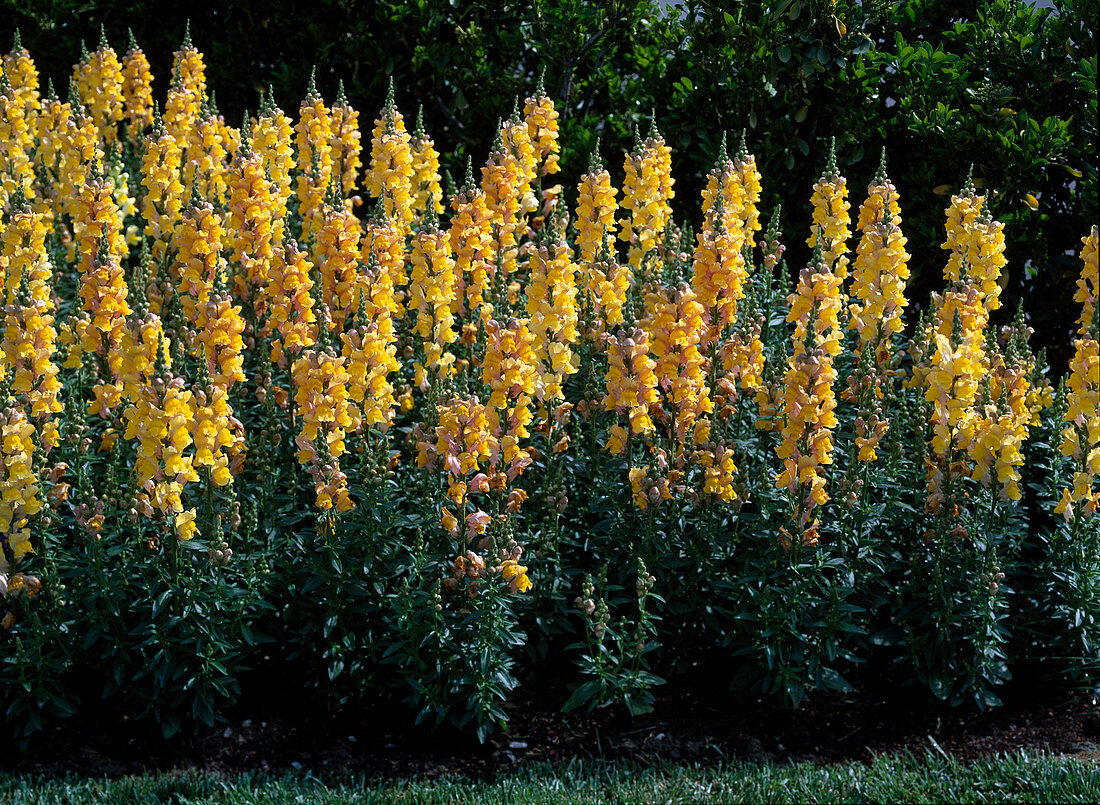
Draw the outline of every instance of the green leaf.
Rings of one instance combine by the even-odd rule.
[[[598,692],[600,687],[599,682],[595,680],[591,680],[578,686],[573,692],[562,708],[562,712],[569,712],[589,702]]]

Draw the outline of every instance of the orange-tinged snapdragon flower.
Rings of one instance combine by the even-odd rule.
[[[534,338],[532,347],[540,363],[539,374],[535,395],[541,403],[564,398],[562,384],[566,377],[579,371],[578,357],[572,348],[578,337],[576,295],[576,266],[572,261],[569,247],[552,226],[544,230],[544,242],[533,250],[530,259],[531,273],[527,288],[527,311],[529,315],[529,329]]]
[[[8,80],[7,73],[1,73],[0,78],[0,204],[6,206],[10,198],[18,190],[28,196],[33,196],[34,167],[30,157],[34,146],[34,132],[28,119],[25,101],[16,91]]]
[[[1100,246],[1100,227],[1094,225],[1087,237],[1082,238],[1083,247],[1080,256],[1083,262],[1082,274],[1077,281],[1077,289],[1074,295],[1074,300],[1083,306],[1078,321],[1078,334],[1084,336],[1093,326],[1097,305],[1098,294],[1100,294],[1100,258],[1098,258],[1098,246]]]
[[[999,302],[1001,273],[1006,263],[1003,224],[991,219],[985,197],[977,194],[972,183],[968,181],[960,194],[952,196],[950,205],[946,213],[946,239],[941,248],[950,251],[944,277],[950,282],[959,281],[965,275],[978,292],[984,315],[983,328],[989,314],[1001,307]]]
[[[554,102],[544,93],[541,79],[534,95],[524,101],[524,117],[530,140],[536,146],[537,160],[541,165],[541,175],[546,176],[560,171],[558,160],[560,147],[558,141],[558,119],[559,115],[554,106]]]
[[[492,223],[492,214],[487,205],[485,193],[473,183],[472,174],[468,172],[467,183],[454,197],[451,202],[454,213],[451,219],[449,235],[455,261],[456,283],[456,306],[453,310],[455,315],[471,321],[492,315],[491,300],[486,298],[490,280],[490,268],[494,266]]]
[[[434,145],[434,141],[426,134],[423,125],[422,107],[418,115],[417,124],[411,140],[413,175],[411,184],[412,188],[412,208],[415,214],[422,216],[430,210],[440,216],[444,211],[439,159],[439,154]]]
[[[897,191],[881,166],[879,172],[868,188],[868,197],[860,209],[858,227],[862,234],[855,259],[851,292],[854,302],[849,309],[849,327],[858,331],[860,350],[869,349],[874,351],[878,368],[885,368],[888,358],[889,339],[903,329],[901,315],[906,303],[904,288],[909,277],[907,241],[900,229],[901,218]]]
[[[845,179],[836,168],[835,141],[831,148],[828,163],[824,173],[815,184],[812,198],[813,212],[813,228],[807,242],[811,249],[821,245],[823,259],[842,282],[847,276],[847,241],[851,234],[849,210],[851,206],[847,199],[848,192]]]
[[[454,312],[456,288],[455,265],[448,236],[434,224],[430,215],[428,224],[413,238],[410,254],[410,310],[415,311],[416,318],[413,330],[422,340],[425,358],[425,368],[446,377],[453,372],[454,354],[447,349],[457,340]]]
[[[632,333],[615,336],[608,336],[606,350],[608,366],[605,382],[604,410],[615,411],[627,417],[630,432],[634,434],[649,434],[655,432],[655,425],[650,415],[651,407],[659,403],[657,388],[658,379],[654,371],[656,364],[649,354],[648,336],[642,328],[636,328]],[[619,426],[613,426],[607,446],[610,452],[617,454],[625,452],[627,432]]]
[[[122,70],[122,89],[124,116],[129,139],[134,142],[138,141],[145,129],[153,125],[153,113],[152,76],[149,61],[134,39],[131,30],[129,47],[123,59]]]
[[[812,511],[829,500],[822,468],[832,463],[833,431],[837,424],[835,413],[836,401],[833,386],[837,377],[833,362],[840,349],[841,330],[838,318],[841,307],[841,278],[834,273],[819,248],[814,261],[801,271],[795,291],[789,298],[790,311],[787,319],[795,325],[792,336],[794,353],[789,359],[782,390],[783,416],[777,453],[784,467],[776,479],[777,487],[787,489],[795,504],[794,522],[802,532],[801,543],[808,544],[806,535],[813,526]]]
[[[109,45],[102,28],[98,49],[89,54],[85,51],[79,63],[74,67],[73,82],[82,103],[92,117],[101,140],[110,144],[117,140],[119,123],[123,120],[124,102],[122,65],[114,49]]]
[[[362,146],[359,125],[359,112],[348,103],[342,80],[338,87],[337,96],[331,111],[331,124],[332,138],[330,146],[333,155],[335,175],[339,177],[342,192],[346,195],[352,192],[357,185],[359,171],[362,166],[361,158]]]
[[[671,217],[670,201],[674,196],[671,168],[671,150],[654,125],[645,141],[636,145],[635,150],[627,154],[624,163],[625,175],[622,206],[630,215],[623,222],[619,238],[629,244],[629,264],[636,273],[642,268],[645,255],[654,249]]]
[[[373,197],[382,199],[385,214],[404,235],[409,232],[414,216],[413,201],[414,159],[410,136],[406,130],[403,118],[395,107],[391,82],[390,92],[380,117],[376,120],[372,135],[370,168],[365,177],[365,186]]]

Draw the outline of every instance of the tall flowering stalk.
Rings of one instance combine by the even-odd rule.
[[[74,67],[73,80],[81,101],[92,117],[101,139],[108,143],[116,142],[118,135],[118,124],[123,120],[124,104],[122,65],[115,51],[108,43],[102,26],[98,49],[90,54],[84,53],[80,62]]]
[[[317,337],[317,322],[314,310],[314,283],[311,277],[312,265],[307,254],[299,249],[296,242],[291,240],[285,246],[275,247],[264,293],[264,309],[267,315],[261,330],[262,336],[271,338],[270,360],[281,368],[286,368],[288,359],[293,360],[303,349],[313,346]]]
[[[537,161],[541,163],[540,174],[545,176],[557,173],[560,169],[558,162],[560,148],[558,140],[558,119],[559,115],[554,106],[553,100],[546,95],[541,78],[533,96],[526,98],[524,104],[524,118],[530,140],[536,147]]]
[[[634,272],[642,270],[644,257],[657,246],[658,241],[671,217],[670,201],[674,196],[671,168],[671,150],[653,124],[645,142],[637,142],[634,151],[626,155],[624,163],[625,174],[622,206],[630,215],[623,222],[619,238],[629,244],[629,264]]]
[[[397,307],[391,277],[387,270],[376,261],[373,253],[363,278],[363,288],[358,317],[358,326],[341,335],[342,351],[349,373],[348,387],[351,400],[361,407],[363,424],[387,431],[395,416],[394,386],[390,376],[401,367],[396,358],[396,334],[394,319]]]
[[[145,130],[153,124],[153,115],[152,76],[149,61],[135,40],[131,29],[129,33],[130,42],[122,63],[123,78],[122,82],[123,108],[128,138],[133,142],[137,142]]]
[[[345,451],[345,434],[359,427],[359,411],[349,397],[347,385],[349,378],[346,368],[347,359],[338,354],[326,336],[316,347],[307,350],[293,363],[292,372],[295,389],[295,412],[302,425],[295,442],[299,449],[296,454],[300,465],[307,465],[314,484],[316,507],[324,512],[334,508],[339,512],[349,511],[354,506],[349,493],[346,476],[340,469],[339,460]],[[321,325],[321,333],[327,332],[327,328]]]
[[[23,100],[26,120],[34,129],[38,111],[41,107],[40,101],[39,72],[29,52],[22,44],[18,29],[14,32],[12,50],[0,58],[0,68],[17,94]]]
[[[487,162],[482,169],[481,187],[490,216],[489,226],[493,234],[491,249],[499,258],[503,270],[509,274],[515,273],[517,266],[517,236],[526,225],[523,215],[522,185],[524,181],[522,166],[509,139],[505,137],[509,127],[520,124],[505,123],[498,132]]]
[[[813,515],[813,510],[829,500],[823,468],[832,463],[833,430],[836,426],[834,385],[836,378],[834,360],[841,350],[841,326],[838,318],[841,307],[841,280],[817,246],[813,262],[801,271],[795,291],[789,298],[790,310],[787,319],[795,325],[792,339],[794,351],[788,362],[783,391],[783,416],[777,455],[783,462],[783,471],[777,475],[776,485],[787,490],[794,502],[793,521],[798,533],[794,534],[783,528],[781,542],[789,550],[796,541],[805,546],[816,546],[818,539],[818,520]]]
[[[1006,265],[1003,224],[991,219],[985,197],[977,194],[972,183],[969,179],[960,194],[952,196],[947,213],[946,231],[947,237],[941,248],[949,251],[945,274],[948,281],[957,281],[962,277],[963,267],[979,295],[984,315],[980,327],[984,328],[990,314],[999,308],[1001,270]]]
[[[182,215],[184,187],[181,181],[183,150],[177,140],[168,133],[155,107],[153,129],[145,138],[145,146],[142,158],[142,181],[145,191],[142,201],[142,216],[145,222],[145,235],[151,240],[153,257],[159,261],[164,259],[174,247],[176,234]]]
[[[381,199],[386,217],[394,223],[404,236],[409,233],[414,216],[413,184],[414,174],[413,153],[410,136],[406,130],[403,117],[396,109],[391,81],[390,91],[380,116],[375,122],[371,144],[370,169],[365,177],[366,188],[373,197]]]
[[[579,367],[577,356],[572,347],[578,338],[576,294],[576,266],[572,261],[569,246],[551,224],[544,231],[544,240],[530,256],[531,274],[527,288],[529,328],[534,338],[533,348],[540,362],[539,379],[536,389],[536,396],[541,403],[546,404],[553,400],[564,399],[563,383],[566,377],[576,373]]]
[[[925,387],[925,398],[931,405],[932,440],[926,462],[929,492],[925,505],[926,512],[939,514],[948,503],[951,516],[955,516],[961,493],[954,482],[954,478],[967,474],[959,452],[967,449],[974,435],[974,405],[978,397],[980,380],[988,360],[979,326],[985,316],[978,290],[968,281],[964,271],[963,278],[956,282],[942,295],[934,296],[935,311],[931,336],[932,349],[927,368],[922,371]]]
[[[361,158],[362,146],[358,120],[359,112],[348,103],[342,80],[338,87],[338,92],[331,111],[331,122],[332,140],[330,145],[335,165],[335,174],[339,177],[341,190],[344,195],[350,194],[357,187],[358,175],[362,165]]]
[[[252,148],[250,128],[246,121],[242,134],[242,141],[227,175],[228,211],[227,230],[231,238],[232,262],[240,267],[240,272],[234,278],[234,292],[245,300],[253,300],[256,315],[264,316],[262,289],[266,286],[268,273],[271,266],[278,234],[273,219],[276,208],[274,183],[265,175],[262,158]]]
[[[274,189],[272,215],[274,230],[273,238],[275,243],[282,243],[282,223],[287,215],[287,205],[292,192],[291,173],[294,167],[293,131],[290,121],[282,110],[275,104],[273,94],[270,90],[266,96],[261,94],[261,104],[258,116],[251,130],[251,148],[259,156],[264,174],[271,182]]]
[[[600,157],[598,143],[591,156],[588,170],[578,185],[578,200],[576,214],[578,261],[584,276],[582,284],[593,305],[597,326],[610,327],[622,323],[622,305],[625,300],[628,277],[611,258],[615,225],[615,214],[618,208],[616,198],[618,191],[611,183],[610,176]]]
[[[840,174],[836,166],[835,139],[831,145],[828,161],[824,172],[814,187],[812,199],[813,211],[813,228],[807,243],[812,249],[821,246],[823,259],[842,282],[847,276],[847,242],[851,234],[849,210],[851,206],[847,199],[848,192],[845,178]]]
[[[323,207],[321,213],[321,224],[317,233],[312,257],[321,278],[321,299],[329,309],[336,327],[341,328],[354,310],[358,300],[357,295],[359,279],[358,265],[362,255],[362,230],[356,217],[339,201],[331,199]]]
[[[413,239],[410,252],[410,310],[415,310],[416,317],[413,332],[423,340],[424,364],[415,364],[416,376],[415,385],[422,386],[426,381],[426,372],[431,371],[445,377],[452,373],[455,357],[448,347],[457,340],[453,307],[455,303],[456,287],[455,264],[448,235],[439,228],[432,212],[426,218],[425,225]]]
[[[854,401],[861,395],[856,383],[866,383],[866,399],[861,401],[861,408],[855,424],[859,461],[873,461],[877,456],[877,448],[889,427],[889,421],[882,413],[880,401],[887,391],[888,375],[893,358],[891,354],[892,338],[903,330],[901,314],[907,304],[903,290],[909,277],[907,242],[900,229],[901,218],[897,191],[885,174],[885,150],[882,163],[868,190],[868,197],[860,208],[858,227],[862,233],[854,264],[848,327],[858,332],[857,352],[861,359],[866,352],[868,360],[861,360],[860,366],[867,368],[851,378],[847,398]]]
[[[444,211],[439,159],[439,155],[434,146],[434,142],[425,131],[423,123],[423,111],[422,106],[418,112],[416,127],[410,141],[412,152],[413,173],[412,184],[412,207],[415,214],[422,216],[430,210],[440,216]]]
[[[507,480],[514,480],[532,461],[530,454],[521,444],[530,436],[529,426],[534,416],[531,408],[538,385],[540,362],[534,348],[536,337],[530,330],[526,319],[513,319],[506,326],[490,319],[485,325],[487,340],[482,367],[482,382],[491,390],[487,404],[493,432],[498,435],[499,451],[491,455],[492,466],[499,472],[507,472]]]
[[[1100,308],[1097,304],[1098,276],[1097,258],[1098,230],[1094,225],[1088,237],[1082,239],[1084,246],[1080,255],[1084,263],[1075,299],[1082,304],[1079,335],[1075,342],[1075,351],[1070,363],[1070,374],[1067,382],[1068,396],[1060,452],[1074,462],[1073,488],[1064,488],[1056,510],[1068,521],[1093,517],[1100,504],[1100,492],[1097,488],[1097,479],[1100,475]],[[1091,314],[1086,322],[1085,313]]]
[[[492,214],[488,207],[485,194],[473,181],[472,171],[468,165],[467,178],[464,187],[458,191],[450,203],[454,211],[449,232],[451,247],[454,254],[457,288],[455,314],[469,321],[475,321],[485,314],[491,315],[491,302],[485,296],[489,289],[490,269],[494,264],[492,222]]]
[[[658,380],[655,370],[656,363],[649,355],[648,337],[644,329],[636,328],[631,332],[607,336],[606,349],[608,364],[605,382],[604,410],[626,415],[629,431],[616,423],[610,427],[606,449],[613,454],[625,454],[630,435],[646,435],[654,433],[656,429],[651,414],[651,408],[659,403],[657,388]]]
[[[297,167],[300,172],[296,188],[302,225],[302,238],[306,239],[317,232],[321,225],[323,200],[332,178],[333,164],[332,143],[333,139],[332,116],[316,87],[315,70],[310,79],[306,94],[299,108],[299,118],[295,126],[295,136]]]

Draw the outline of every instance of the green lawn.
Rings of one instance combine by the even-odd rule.
[[[710,766],[661,764],[652,766],[577,760],[555,767],[543,764],[524,765],[489,782],[456,777],[427,780],[374,780],[350,777],[319,778],[308,774],[225,776],[195,773],[162,773],[111,780],[1,775],[0,805],[62,805],[148,803],[184,805],[188,803],[340,805],[347,803],[520,803],[845,802],[1094,802],[1100,799],[1100,761],[1020,753],[1007,758],[964,763],[932,755],[920,760],[907,756],[877,759],[870,765],[791,766],[732,763]]]

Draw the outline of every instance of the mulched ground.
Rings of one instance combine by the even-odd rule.
[[[1016,683],[1005,691],[1005,706],[989,712],[949,707],[931,699],[920,688],[896,689],[888,679],[865,680],[858,695],[812,697],[796,712],[697,678],[661,689],[654,713],[634,718],[614,710],[564,715],[557,711],[568,692],[546,684],[521,687],[509,709],[509,729],[482,746],[469,734],[413,727],[398,703],[382,701],[365,712],[328,715],[297,703],[296,691],[273,689],[243,700],[226,725],[205,734],[162,740],[155,725],[135,723],[88,709],[42,734],[27,753],[0,752],[0,769],[18,772],[117,776],[151,770],[195,769],[222,772],[304,769],[327,773],[355,772],[392,777],[451,775],[493,776],[522,761],[562,762],[574,757],[711,762],[726,759],[786,762],[866,761],[879,754],[908,750],[922,756],[927,749],[966,760],[1022,749],[1073,754],[1100,760],[1100,708],[1095,693],[1037,684]]]

